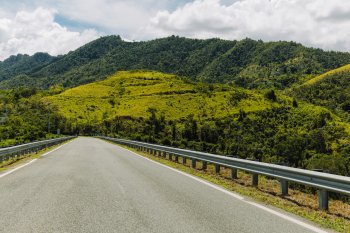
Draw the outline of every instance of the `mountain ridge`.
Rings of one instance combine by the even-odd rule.
[[[153,70],[188,77],[195,81],[202,81],[210,83],[233,83],[239,86],[252,89],[257,88],[270,88],[285,89],[305,78],[311,78],[328,71],[350,63],[350,53],[334,52],[326,52],[320,49],[308,48],[294,42],[265,42],[246,39],[239,41],[233,41],[218,39],[191,39],[174,36],[142,42],[127,42],[122,40],[120,36],[106,36],[91,42],[65,55],[53,58],[24,70],[17,70],[7,65],[8,59],[0,63],[0,89],[9,89],[20,86],[30,86],[46,89],[53,85],[62,85],[67,88],[104,79],[117,71],[126,70]],[[17,67],[21,66],[28,67],[27,63],[16,63]]]

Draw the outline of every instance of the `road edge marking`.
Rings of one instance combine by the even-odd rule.
[[[56,148],[49,151],[41,155],[40,157],[45,157],[53,152],[54,152],[66,145],[70,144],[73,140],[68,142],[67,142],[57,147]]]
[[[39,159],[35,158],[37,159],[34,159],[30,161],[29,162],[15,168],[2,174],[0,174],[0,178],[2,178],[16,171],[29,165],[37,161]]]
[[[315,232],[320,233],[327,233],[327,232],[315,226],[308,224],[290,216],[280,213],[267,207],[257,203],[250,201],[244,200],[244,202],[266,211],[272,214],[289,221],[304,227]]]
[[[139,154],[116,144],[113,144],[137,156],[153,163],[169,169],[173,171],[193,179],[201,183],[213,188],[226,194],[248,204],[249,204],[266,211],[281,218],[296,224],[317,233],[328,233],[327,231],[323,230],[316,226],[306,223],[291,216],[284,214],[262,205],[245,199],[245,198],[226,189],[212,183],[187,173],[174,168],[168,166],[159,162],[153,160]]]
[[[51,153],[72,142],[72,141],[65,143],[62,145],[60,145],[60,146],[45,153],[38,158],[33,159],[26,163],[8,171],[0,174],[0,178],[2,178],[13,173],[14,172],[27,166],[37,161],[39,158],[44,157],[45,157]]]

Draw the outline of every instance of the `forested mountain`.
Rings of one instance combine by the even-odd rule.
[[[32,56],[24,55],[20,54],[16,56],[12,56],[2,62],[0,62],[0,81],[13,78],[19,75],[25,76],[43,68],[44,66],[49,64],[55,61],[58,58],[48,55],[50,54],[44,53],[37,53]]]
[[[103,79],[117,71],[124,70],[153,70],[188,77],[195,81],[202,81],[212,83],[232,83],[247,88],[272,88],[282,89],[328,71],[350,63],[350,53],[326,52],[319,49],[308,48],[293,42],[272,42],[266,43],[249,39],[245,39],[241,41],[229,41],[218,39],[203,40],[182,38],[176,36],[144,42],[125,42],[118,36],[110,36],[101,38],[63,56],[53,58],[48,56],[44,59],[37,59],[45,54],[35,55],[31,57],[22,55],[8,59],[0,64],[0,75],[1,79],[0,88],[5,89],[20,86],[33,86],[43,88],[56,84],[61,84],[65,87],[72,87]]]

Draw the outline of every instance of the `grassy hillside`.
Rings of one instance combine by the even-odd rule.
[[[117,71],[126,70],[154,70],[188,77],[194,81],[204,81],[210,83],[231,83],[247,88],[272,88],[283,89],[299,82],[306,76],[315,76],[350,63],[350,53],[328,52],[317,49],[308,48],[293,42],[272,42],[266,43],[249,39],[245,39],[241,41],[231,41],[216,39],[203,40],[182,38],[174,36],[145,42],[126,42],[116,35],[101,38],[65,55],[43,63],[38,66],[29,61],[24,63],[21,61],[15,62],[13,66],[3,68],[0,62],[0,75],[6,69],[6,74],[10,74],[0,85],[0,89],[12,88],[23,85],[44,88],[57,84],[61,84],[66,87],[72,87],[104,79]],[[22,71],[16,68],[25,67]]]
[[[324,80],[325,79],[329,77],[331,77],[338,74],[345,74],[350,72],[350,64],[343,66],[339,68],[329,71],[321,75],[317,76],[316,77],[309,80],[302,85],[313,85]]]
[[[350,125],[329,110],[304,102],[298,101],[271,90],[248,90],[233,86],[221,84],[213,84],[193,83],[186,79],[171,75],[156,72],[135,71],[131,72],[119,72],[105,80],[69,89],[59,94],[45,97],[43,100],[57,107],[59,113],[66,117],[70,123],[73,131],[87,134],[102,133],[106,135],[116,136],[211,152],[226,155],[234,155],[244,158],[258,159],[266,162],[281,163],[296,167],[311,168],[323,168],[335,173],[350,175],[350,159],[348,155],[350,151]]]
[[[343,116],[349,123],[350,119],[350,65],[347,65],[340,68],[333,70],[309,80],[302,85],[295,87],[289,91],[290,94],[295,96],[295,98],[317,105],[326,107],[331,110]]]
[[[263,98],[263,93],[249,91],[237,88],[233,88],[227,85],[218,85],[196,84],[176,76],[155,72],[148,72],[137,71],[133,72],[120,72],[103,81],[85,85],[70,89],[56,96],[46,98],[57,105],[61,113],[69,119],[75,119],[79,123],[83,123],[110,118],[118,116],[133,117],[148,117],[149,108],[155,108],[168,119],[180,119],[185,117],[192,113],[198,118],[204,119],[211,118],[218,118],[223,116],[237,114],[240,109],[248,112],[261,110],[275,106],[279,106],[279,103],[271,103]],[[241,100],[236,102],[234,109],[229,99],[234,95],[242,95]]]

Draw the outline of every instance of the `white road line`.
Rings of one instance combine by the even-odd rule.
[[[45,153],[42,155],[41,156],[41,157],[45,157],[51,153],[55,151],[56,151],[62,147],[71,143],[73,141],[69,141],[69,142],[59,146],[59,147],[56,148],[50,151]]]
[[[44,157],[59,149],[64,145],[62,145],[50,151],[45,153],[42,155],[40,156],[43,157]]]
[[[327,232],[320,229],[311,225],[305,223],[292,217],[288,216],[271,209],[257,203],[252,202],[244,200],[246,201],[243,202],[245,202],[256,207],[264,210],[268,212],[284,219],[299,225],[303,227],[318,233],[327,233]]]
[[[204,180],[189,174],[171,167],[165,165],[150,159],[142,156],[140,157],[149,161],[157,164],[161,166],[169,169],[173,171],[181,174],[188,177],[193,179],[201,183],[211,187],[227,194],[237,199],[241,200],[245,199],[243,197],[237,194],[231,192],[223,188],[213,184]],[[138,154],[131,151],[133,153],[139,156]]]
[[[14,172],[31,164],[38,160],[39,159],[34,159],[30,161],[29,162],[15,168],[11,170],[4,173],[0,174],[0,178],[2,178]],[[47,152],[40,157],[44,157],[51,153],[72,142],[72,141],[69,142],[64,144],[52,150]]]
[[[35,162],[36,161],[38,160],[36,159],[34,159],[29,162],[25,164],[15,168],[9,171],[2,174],[0,174],[0,178],[4,177],[18,170],[31,164]]]
[[[187,173],[181,171],[158,162],[145,157],[130,150],[120,147],[121,148],[146,160],[166,168],[183,175],[193,179],[201,183],[213,188],[226,194],[230,196],[240,200],[248,204],[249,204],[266,211],[279,217],[294,223],[317,233],[327,233],[327,232],[309,224],[303,222],[297,219],[287,215],[278,212],[269,208],[253,202],[246,200],[241,196],[211,183],[206,181]]]

